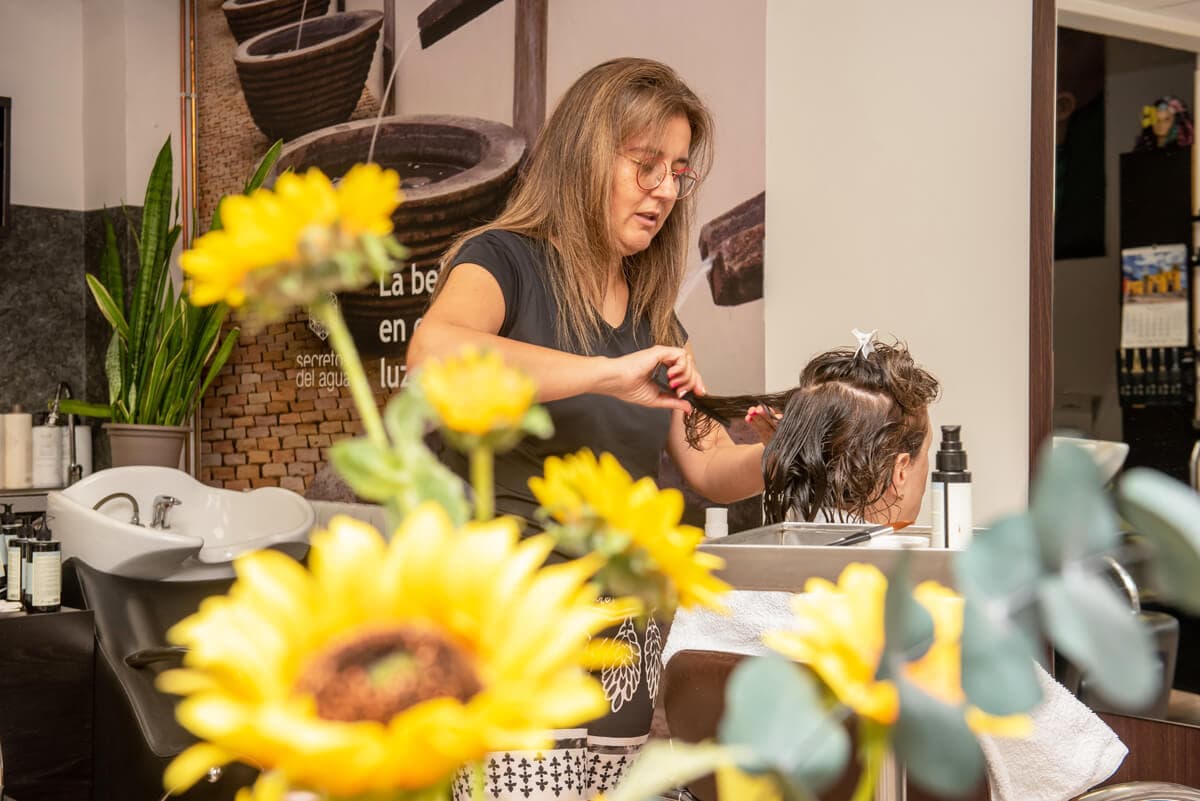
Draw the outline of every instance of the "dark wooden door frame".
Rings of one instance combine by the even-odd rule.
[[[1053,241],[1054,109],[1056,73],[1056,0],[1032,0],[1032,30],[1030,219],[1029,304],[1029,466],[1032,475],[1038,450],[1052,433],[1053,388]]]

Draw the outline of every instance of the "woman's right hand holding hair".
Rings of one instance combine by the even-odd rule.
[[[630,403],[657,408],[677,409],[686,413],[691,410],[691,405],[680,396],[689,390],[699,395],[705,394],[703,382],[687,349],[667,346],[653,346],[616,358],[602,357],[604,373],[598,383],[597,391]],[[654,380],[654,374],[660,365],[665,365],[668,379],[672,386],[672,391],[664,391]]]

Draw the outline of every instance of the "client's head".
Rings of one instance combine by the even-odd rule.
[[[775,433],[764,451],[764,516],[767,523],[793,519],[812,520],[821,515],[834,520],[861,519],[870,522],[914,521],[924,494],[932,432],[927,407],[938,397],[938,380],[915,364],[905,345],[875,342],[868,354],[855,349],[838,349],[814,357],[803,370],[798,387],[791,391]]]

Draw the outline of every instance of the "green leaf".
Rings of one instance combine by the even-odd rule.
[[[86,274],[85,280],[99,309],[114,331],[128,342],[130,335],[130,329],[121,309],[98,278],[90,274]]]
[[[713,772],[722,765],[736,764],[746,757],[742,749],[709,743],[689,744],[679,740],[667,741],[650,741],[642,750],[617,787],[604,795],[608,801],[646,801],[680,785],[684,785]]]
[[[1002,519],[990,528],[976,534],[965,551],[957,555],[954,562],[954,572],[960,591],[988,598],[1008,598],[1013,595],[1032,592],[1043,572],[1037,540],[1031,518],[1023,513]]]
[[[909,563],[911,556],[908,551],[902,551],[889,578],[885,599],[885,642],[879,665],[877,678],[881,680],[891,678],[899,674],[902,664],[918,659],[928,650],[934,639],[934,629],[931,614],[913,597],[909,573]]]
[[[1194,614],[1200,614],[1200,529],[1200,496],[1188,486],[1165,475],[1145,468],[1135,468],[1125,474],[1118,487],[1118,507],[1122,516],[1150,545],[1150,577],[1155,588],[1177,605]]]
[[[554,431],[553,423],[549,413],[544,407],[538,404],[533,404],[523,417],[520,428],[525,433],[543,439],[548,439],[553,435]]]
[[[110,405],[86,402],[78,399],[69,398],[60,400],[59,407],[60,412],[64,414],[72,414],[87,417],[106,419],[111,417],[112,411]]]
[[[1046,577],[1041,583],[1040,598],[1044,624],[1053,644],[1083,671],[1092,687],[1111,704],[1133,711],[1144,709],[1154,698],[1158,690],[1159,674],[1150,636],[1130,609],[1106,580],[1076,567],[1059,576]]]
[[[124,394],[124,364],[123,354],[127,346],[115,331],[110,339],[105,358],[105,372],[108,383],[110,403],[123,398]]]
[[[427,500],[441,504],[457,526],[463,524],[470,516],[461,481],[423,446],[407,451],[402,458],[397,452],[378,446],[366,438],[342,439],[331,447],[330,458],[337,471],[360,497],[379,503],[393,503],[405,515]]]
[[[1036,627],[1036,615],[1031,608],[1016,616],[1009,615],[1001,603],[967,596],[964,606],[964,619],[962,637],[962,684],[969,702],[990,714],[1004,716],[1027,712],[1041,700],[1042,695],[1035,668],[1036,656],[1034,642],[1029,633],[1030,626]]]
[[[242,193],[248,195],[262,186],[268,175],[280,156],[283,145],[283,140],[278,138],[269,148],[263,156],[253,174],[247,181]]]
[[[115,230],[106,210],[103,216],[105,243],[100,262],[99,277],[102,284],[121,311],[121,318],[125,317],[125,300],[123,271],[116,243]]]
[[[202,398],[216,377],[223,368],[237,343],[240,333],[240,329],[236,327],[231,329],[210,363],[208,371],[197,393],[197,398]]]
[[[1119,528],[1109,500],[1103,491],[1103,482],[1099,470],[1091,456],[1079,446],[1065,442],[1057,446],[1048,445],[1043,448],[1033,486],[1030,514],[1037,535],[1044,564],[1053,569],[1058,569],[1064,564],[1113,549],[1118,542]]]
[[[806,787],[819,791],[827,787],[841,775],[849,759],[850,749],[849,736],[843,726],[823,708],[815,679],[806,671],[781,657],[767,656],[743,660],[734,670],[727,685],[725,713],[720,725],[718,738],[723,744],[747,747],[758,759],[747,766],[758,770],[773,770]]]
[[[965,794],[983,778],[984,759],[977,740],[965,721],[962,708],[949,706],[936,700],[908,681],[902,679],[897,681],[901,712],[894,729],[893,742],[896,756],[906,766],[909,778],[915,783],[937,794],[951,797]]]

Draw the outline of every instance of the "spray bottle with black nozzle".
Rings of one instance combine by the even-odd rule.
[[[936,455],[936,469],[932,472],[931,495],[931,546],[963,549],[969,544],[972,534],[971,474],[967,469],[967,456],[961,442],[960,425],[941,426],[942,440]]]

